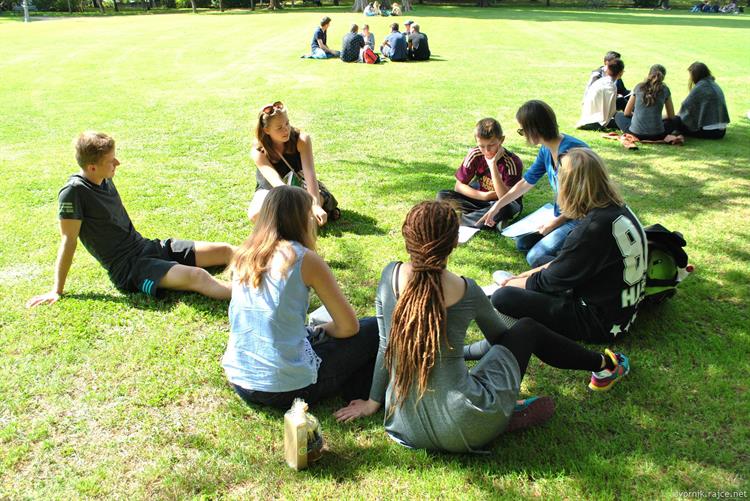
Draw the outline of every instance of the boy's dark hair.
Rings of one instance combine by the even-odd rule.
[[[552,140],[559,136],[559,128],[556,119],[556,115],[550,106],[541,100],[530,100],[523,104],[518,110],[516,114],[516,118],[520,125],[528,142],[532,143],[536,139]]]
[[[106,134],[98,132],[89,131],[81,133],[75,140],[74,145],[76,152],[76,160],[81,169],[89,165],[98,164],[102,157],[112,151],[115,147],[115,140]]]
[[[604,61],[607,63],[615,59],[620,59],[621,57],[620,53],[615,51],[610,51],[606,53],[604,57]]]
[[[390,26],[392,31],[399,31],[399,24],[397,23],[392,23]]]
[[[484,118],[478,121],[475,128],[475,137],[485,139],[491,139],[495,138],[500,139],[503,135],[502,129],[500,123],[496,119],[488,117],[489,118]]]
[[[321,27],[326,25],[330,23],[331,22],[331,18],[327,16],[325,16],[321,19],[320,24]]]
[[[616,76],[622,73],[625,67],[624,62],[620,59],[613,59],[615,60],[608,61],[606,65],[608,74],[612,76]]]
[[[350,30],[351,33],[357,33],[359,29],[357,24],[356,23],[351,25]]]

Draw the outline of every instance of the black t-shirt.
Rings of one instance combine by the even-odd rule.
[[[317,27],[313,35],[311,42],[311,49],[321,48],[319,46],[318,40],[322,40],[323,44],[327,45],[327,35],[325,30],[321,27]]]
[[[298,150],[297,152],[283,155],[286,160],[294,170],[294,172],[301,176],[302,169],[301,156],[300,152]],[[283,159],[280,159],[276,162],[271,162],[271,164],[282,179],[291,171]],[[257,184],[256,189],[264,189],[268,190],[272,189],[272,186],[264,177],[259,169],[256,169],[256,178]]]
[[[549,267],[531,275],[525,284],[528,290],[549,293],[558,293],[570,291],[592,309],[604,328],[617,335],[627,331],[635,317],[637,308],[644,291],[647,262],[647,240],[640,222],[627,206],[610,206],[591,210],[567,237],[559,255],[550,263]]]
[[[58,215],[60,219],[71,219],[82,220],[79,238],[84,246],[108,272],[111,279],[116,285],[124,283],[127,279],[131,259],[140,253],[147,242],[135,229],[112,180],[104,180],[101,185],[96,185],[80,174],[73,174],[59,193],[59,208]]]
[[[408,37],[408,42],[411,43],[410,58],[416,60],[425,60],[429,59],[431,54],[430,51],[427,37],[424,33],[418,32],[411,32]]]
[[[341,60],[345,62],[353,62],[358,60],[360,49],[365,46],[365,41],[361,34],[349,32],[343,37],[341,54],[340,55]]]

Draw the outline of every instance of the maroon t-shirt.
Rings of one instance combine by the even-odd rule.
[[[492,182],[491,173],[484,156],[479,148],[475,147],[468,152],[461,165],[456,172],[455,177],[459,182],[469,185],[475,178],[478,183],[480,192],[495,191]],[[497,162],[498,170],[501,176],[503,182],[508,189],[514,186],[522,177],[523,165],[519,157],[506,149]]]

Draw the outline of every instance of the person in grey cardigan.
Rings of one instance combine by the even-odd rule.
[[[451,273],[446,268],[448,257],[458,243],[459,218],[452,207],[444,202],[431,201],[418,204],[409,211],[401,231],[411,260],[405,263],[391,263],[384,269],[376,297],[376,312],[379,326],[380,342],[369,399],[352,401],[333,415],[341,422],[373,414],[385,405],[385,430],[393,440],[407,447],[455,452],[480,452],[501,433],[520,429],[548,420],[552,415],[555,406],[550,397],[533,398],[517,402],[521,382],[532,353],[546,363],[558,368],[596,371],[598,390],[608,389],[617,380],[626,375],[629,367],[627,357],[607,351],[603,353],[589,350],[529,318],[519,320],[509,328],[493,309],[486,295],[474,281]],[[465,366],[464,343],[467,329],[473,320],[492,345],[471,370]]]
[[[683,102],[677,116],[672,119],[665,120],[666,129],[681,133],[686,136],[708,139],[720,139],[724,137],[730,120],[724,95],[707,66],[701,62],[695,62],[687,68],[690,75],[689,94]]]

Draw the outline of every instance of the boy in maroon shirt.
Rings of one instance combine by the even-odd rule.
[[[474,227],[476,223],[489,209],[496,200],[501,197],[521,179],[523,166],[519,157],[502,147],[505,137],[499,122],[493,118],[484,118],[477,123],[475,130],[476,147],[470,150],[455,174],[456,182],[453,190],[442,190],[437,195],[437,200],[448,202],[455,205],[462,215],[461,224]],[[500,223],[511,219],[522,211],[522,199],[519,198],[506,206],[495,215],[495,222]],[[503,224],[496,224],[497,229]]]

